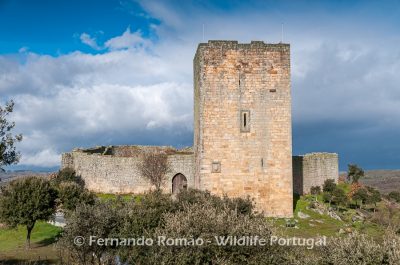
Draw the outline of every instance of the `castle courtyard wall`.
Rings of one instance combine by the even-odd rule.
[[[101,153],[87,153],[80,151],[74,151],[69,153],[64,153],[62,159],[62,168],[69,167],[74,169],[77,175],[81,177],[85,182],[86,187],[93,192],[122,194],[127,193],[143,193],[148,191],[152,188],[149,182],[141,176],[137,166],[141,159],[140,155],[129,157],[110,155],[104,155]],[[167,180],[163,188],[164,192],[172,192],[172,179],[176,174],[181,173],[186,177],[188,187],[194,187],[193,167],[193,154],[187,152],[168,155],[168,159],[171,165],[171,172],[167,174]]]

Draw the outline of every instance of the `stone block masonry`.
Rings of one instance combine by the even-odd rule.
[[[293,156],[293,185],[294,193],[301,195],[305,194],[309,194],[312,186],[321,186],[321,191],[325,180],[330,179],[334,179],[337,184],[337,182],[339,177],[338,154],[334,153],[311,153],[306,155],[298,156]]]
[[[293,215],[292,165],[291,118],[290,63],[290,50],[288,44],[267,44],[256,40],[248,44],[240,44],[235,41],[210,41],[199,45],[194,60],[194,144],[195,166],[195,184],[197,188],[221,195],[225,194],[231,197],[252,197],[256,204],[256,208],[269,216],[289,217]]]
[[[177,150],[171,147],[137,146],[114,146],[112,147],[104,147],[89,149],[78,149],[68,153],[64,153],[62,157],[62,168],[70,167],[74,169],[78,175],[82,177],[87,188],[92,191],[102,193],[118,193],[122,194],[129,193],[141,193],[148,192],[151,188],[150,183],[140,175],[137,166],[141,159],[141,155],[144,151],[157,150],[163,150],[167,152],[169,161],[171,165],[172,170],[167,176],[167,180],[163,189],[166,192],[172,192],[172,178],[178,174],[183,174],[187,180],[187,185],[193,187],[194,185],[193,168],[193,153],[191,149]]]
[[[291,96],[290,69],[290,46],[286,44],[267,44],[261,41],[241,44],[236,41],[209,41],[198,46],[194,61],[194,148],[178,150],[171,147],[155,146],[104,146],[88,149],[78,149],[62,155],[62,168],[72,167],[84,180],[88,189],[96,192],[107,193],[141,193],[149,191],[151,187],[150,183],[140,176],[137,166],[141,159],[141,154],[146,151],[162,150],[167,153],[173,169],[168,175],[168,180],[163,188],[166,193],[190,187],[209,191],[214,194],[232,197],[251,197],[256,205],[256,209],[267,216],[282,217],[293,217],[293,192],[301,194],[309,192],[311,186],[322,185],[326,178],[338,179],[338,163],[337,154],[317,153],[292,157]]]

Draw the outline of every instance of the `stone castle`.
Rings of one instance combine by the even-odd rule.
[[[137,167],[143,153],[147,151],[165,151],[173,169],[167,176],[168,180],[164,187],[165,192],[175,193],[190,187],[209,191],[214,194],[235,197],[244,197],[249,196],[254,199],[257,209],[268,216],[289,217],[293,215],[293,193],[304,194],[310,191],[311,186],[321,186],[326,178],[338,179],[338,155],[330,153],[314,153],[301,156],[292,156],[291,99],[290,68],[290,44],[269,44],[259,41],[253,41],[249,44],[240,44],[235,41],[211,41],[199,44],[194,60],[194,148],[177,149],[163,146],[119,146],[99,147],[88,149],[77,149],[62,155],[62,168],[71,167],[84,179],[88,189],[96,192],[111,193],[143,193],[151,188],[151,184],[140,176]]]

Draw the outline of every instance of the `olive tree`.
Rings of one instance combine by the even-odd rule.
[[[55,212],[56,206],[56,199],[57,195],[49,181],[43,178],[35,177],[29,177],[22,179],[15,180],[6,185],[1,188],[0,199],[0,221],[3,222],[12,227],[16,227],[18,225],[23,225],[27,227],[26,247],[30,249],[30,237],[36,221],[41,220],[49,220]]]
[[[352,183],[358,183],[359,179],[365,176],[363,175],[365,174],[362,168],[355,164],[349,164],[348,167],[348,177],[351,179]]]
[[[3,106],[0,105],[0,170],[4,171],[3,167],[9,165],[15,164],[19,162],[20,154],[16,150],[15,143],[16,143],[22,140],[22,135],[13,135],[12,131],[15,126],[15,123],[8,120],[8,116],[13,112],[14,105],[14,101],[9,101]]]
[[[74,182],[63,182],[57,186],[58,196],[58,200],[63,210],[71,211],[75,209],[77,205],[82,204],[87,204],[92,205],[96,202],[96,197],[94,193],[89,191],[78,184]]]
[[[327,179],[324,181],[323,188],[323,192],[326,192],[331,193],[335,190],[337,185],[336,184],[334,179]]]

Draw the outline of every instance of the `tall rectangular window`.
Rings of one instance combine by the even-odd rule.
[[[241,132],[249,132],[250,130],[250,111],[248,110],[241,110],[240,117],[241,129],[240,127]]]

